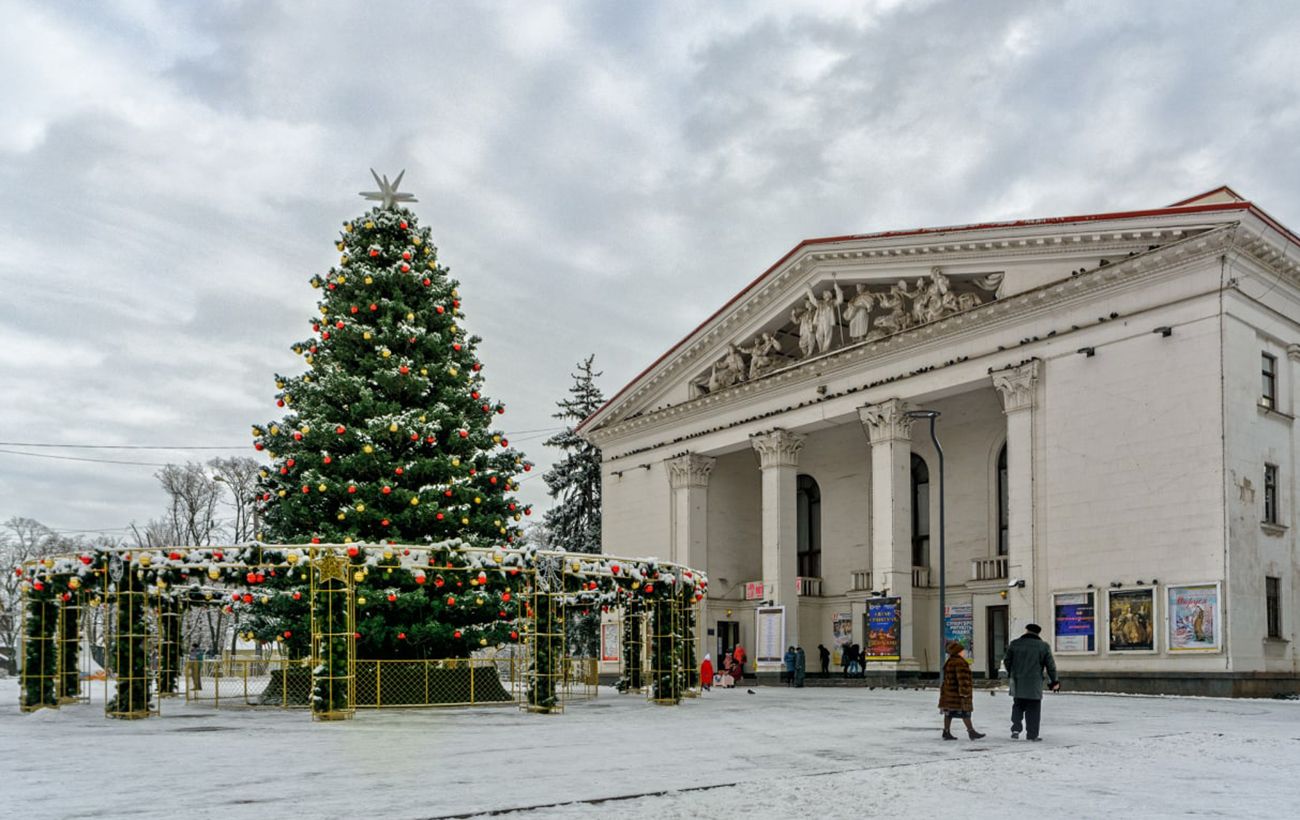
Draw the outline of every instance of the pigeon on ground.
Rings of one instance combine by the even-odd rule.
[[[748,694],[753,695],[757,693],[753,690],[753,689],[749,689],[747,690]]]

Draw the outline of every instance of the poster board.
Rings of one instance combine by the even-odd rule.
[[[603,622],[601,626],[601,661],[620,661],[620,646],[621,632],[620,625],[616,622]]]
[[[1166,612],[1168,627],[1167,636],[1169,652],[1218,652],[1222,647],[1222,626],[1220,588],[1217,582],[1202,583],[1167,586]]]
[[[971,603],[944,604],[944,652],[949,642],[956,641],[961,643],[965,651],[964,656],[970,662],[973,658],[973,607]]]
[[[833,640],[832,657],[832,665],[837,666],[842,665],[844,653],[852,642],[852,615],[848,612],[834,613],[832,617],[832,636]]]
[[[1119,653],[1155,651],[1155,588],[1145,587],[1131,590],[1109,589],[1107,614],[1109,651]]]
[[[1093,591],[1054,593],[1053,620],[1054,652],[1066,654],[1073,653],[1078,654],[1095,653],[1097,649],[1097,640],[1096,597]]]
[[[755,648],[755,662],[760,663],[783,663],[785,634],[785,609],[782,605],[775,607],[763,607],[756,610],[756,628],[757,644]]]
[[[864,659],[873,662],[896,661],[901,660],[901,600],[897,598],[879,598],[867,600],[864,618],[866,635],[863,649]]]

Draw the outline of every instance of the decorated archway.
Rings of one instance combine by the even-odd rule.
[[[88,700],[81,648],[102,649],[105,714],[130,720],[158,715],[163,699],[185,692],[186,700],[205,699],[201,682],[211,680],[214,703],[243,677],[243,704],[309,708],[314,720],[350,719],[358,709],[503,702],[541,713],[559,712],[576,681],[594,689],[596,667],[585,668],[568,654],[566,616],[596,609],[620,612],[625,630],[637,636],[624,642],[620,689],[645,692],[655,702],[674,705],[699,687],[695,664],[695,627],[708,580],[699,571],[669,562],[523,548],[475,548],[453,541],[430,545],[364,544],[245,545],[148,549],[101,548],[30,561],[14,569],[22,578],[24,616],[20,700],[25,711]],[[411,607],[426,603],[411,596],[436,596],[442,617],[391,636],[402,648],[391,657],[358,657],[357,648],[369,621],[359,622],[357,585],[374,577],[393,580],[380,607]],[[196,657],[186,651],[185,616],[196,607],[215,607],[244,620],[244,637],[273,645],[274,657]],[[445,646],[447,638],[474,649],[454,657],[430,657],[419,648]],[[253,668],[262,686],[253,701],[247,684]],[[92,638],[92,621],[101,637]]]

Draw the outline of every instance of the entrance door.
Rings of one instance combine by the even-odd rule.
[[[1009,639],[1008,605],[987,607],[987,624],[988,668],[987,676],[994,679],[998,677],[1007,648]]]
[[[718,621],[717,626],[717,653],[714,658],[714,669],[720,669],[723,660],[726,656],[739,642],[739,622],[733,621]]]

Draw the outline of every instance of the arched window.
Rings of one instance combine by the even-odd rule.
[[[911,460],[912,516],[912,562],[914,567],[928,567],[930,537],[930,490],[928,466],[923,458],[913,452]]]
[[[1009,510],[1007,459],[1007,448],[1005,443],[999,451],[997,462],[997,483],[998,499],[997,518],[998,526],[997,555],[1004,556],[1008,554]]]
[[[821,577],[820,500],[820,491],[817,483],[810,475],[798,475],[797,480],[797,570],[800,577]]]

